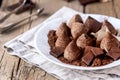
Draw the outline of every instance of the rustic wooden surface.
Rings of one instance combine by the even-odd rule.
[[[19,25],[17,25],[21,27],[17,28],[16,28],[10,32],[5,34],[0,34],[0,80],[59,80],[54,77],[50,75],[44,71],[32,65],[28,64],[19,58],[14,56],[12,56],[8,54],[4,51],[3,46],[4,43],[12,39],[28,30],[34,27],[42,22],[51,15],[63,6],[67,6],[72,8],[78,11],[86,13],[90,13],[101,14],[115,17],[120,18],[120,4],[119,6],[120,0],[112,0],[112,2],[104,3],[95,3],[84,6],[80,5],[78,1],[79,0],[75,0],[69,3],[62,0],[32,0],[37,3],[38,7],[44,7],[45,9],[44,13],[47,15],[41,16],[33,21],[32,22],[30,17],[26,22],[22,23]],[[35,11],[30,11],[26,12],[22,13],[24,14],[16,15],[14,14],[9,17],[5,22],[0,24],[0,26],[8,23],[13,22],[19,19],[20,18],[30,15],[30,14]],[[2,6],[3,9],[6,5],[7,7],[7,3],[11,4],[18,0],[3,0],[4,2],[4,6]],[[8,12],[6,12],[0,11],[0,16]]]

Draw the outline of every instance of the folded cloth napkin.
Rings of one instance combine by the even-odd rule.
[[[45,21],[39,25],[28,31],[24,33],[12,40],[4,44],[4,48],[8,51],[9,54],[18,56],[19,57],[26,61],[26,62],[39,67],[40,68],[41,68],[50,74],[55,76],[56,77],[61,80],[120,80],[120,66],[119,66],[109,69],[94,71],[77,70],[75,70],[59,66],[47,60],[41,55],[38,53],[34,46],[34,38],[35,34],[39,28],[45,24],[49,21],[53,19],[66,16],[67,14],[72,15],[78,13],[78,12],[66,7],[64,7],[62,8],[49,18]]]

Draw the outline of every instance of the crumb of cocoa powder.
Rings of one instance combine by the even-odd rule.
[[[81,66],[81,61],[80,60],[76,60],[71,63],[72,65]]]
[[[58,59],[64,63],[69,64],[70,62],[62,56],[61,55]]]
[[[93,67],[97,66],[101,66],[101,60],[99,58],[95,58],[91,66]]]
[[[113,62],[113,59],[107,58],[102,60],[102,65],[105,65]]]

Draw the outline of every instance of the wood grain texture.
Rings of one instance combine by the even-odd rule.
[[[16,28],[12,30],[11,31],[6,33],[7,34],[0,34],[0,80],[15,80],[16,75],[18,71],[18,67],[20,59],[18,57],[12,56],[6,53],[8,52],[4,51],[3,46],[4,43],[14,38],[24,32],[26,28],[30,26],[30,24],[23,24],[25,23],[29,21],[30,20],[26,20],[24,23],[20,23],[22,24],[15,26],[20,28]],[[13,14],[4,22],[0,24],[0,25],[4,25],[3,26],[12,22],[14,22],[20,19],[25,17],[26,16],[30,15],[30,12],[25,12],[25,13],[18,15]],[[12,4],[12,1],[15,2],[17,1],[15,0],[10,1],[12,0],[4,0],[4,4],[5,2],[5,1],[10,4]],[[3,15],[7,12],[2,12],[4,13],[0,14],[1,17]]]
[[[78,1],[79,0],[73,0],[73,1],[69,3],[62,0],[32,0],[37,4],[37,8],[45,8],[45,9],[44,13],[40,16],[38,17],[30,18],[26,21],[17,26],[21,26],[18,28],[16,28],[9,32],[5,34],[0,35],[0,80],[59,80],[47,73],[43,70],[39,68],[29,64],[17,57],[9,55],[2,47],[3,44],[8,41],[23,33],[28,30],[29,30],[37,25],[41,23],[46,19],[49,17],[58,10],[64,6],[67,6],[81,12],[89,13],[102,14],[112,16],[116,16],[120,18],[119,9],[120,7],[119,2],[120,4],[120,0],[113,0],[113,2],[105,3],[95,3],[84,6],[80,5]],[[29,11],[21,14],[19,15],[14,15],[16,14],[11,15],[9,19],[8,19],[3,23],[1,24],[3,25],[8,23],[13,22],[17,20],[26,16],[30,15],[30,14],[35,12],[35,10],[31,11]],[[7,1],[7,4],[8,3],[12,4],[11,0],[5,0],[3,1]],[[0,16],[5,13],[7,12],[0,12]],[[12,0],[13,2],[17,0]],[[28,22],[30,23],[27,23]]]
[[[115,16],[115,14],[113,6],[113,2],[108,2],[106,3],[94,3],[90,4],[85,7],[85,12],[88,13],[97,14],[101,14],[109,16]]]
[[[120,13],[119,15],[120,11],[120,0],[113,0],[114,11],[116,15],[117,18],[120,18]]]

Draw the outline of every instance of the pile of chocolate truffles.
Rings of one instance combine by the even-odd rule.
[[[88,16],[88,17],[84,23],[80,15],[79,14],[75,14],[69,21],[68,24],[64,22],[59,26],[57,30],[50,30],[48,34],[48,42],[50,46],[50,54],[57,58],[63,62],[69,64],[79,66],[92,66],[92,67],[96,66],[100,66],[108,64],[114,61],[119,59],[120,57],[120,43],[117,37],[118,32],[114,27],[108,20],[104,20],[103,22],[100,22],[90,16]]]

